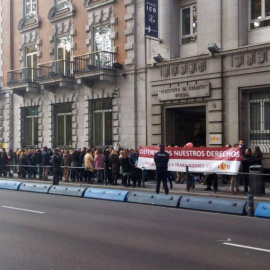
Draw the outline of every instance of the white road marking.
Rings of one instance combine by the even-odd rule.
[[[242,248],[254,250],[259,251],[266,252],[270,253],[270,250],[258,248],[254,247],[241,245],[230,243],[222,243],[225,245],[237,247]]]
[[[3,208],[11,209],[16,210],[30,212],[40,214],[45,214],[45,212],[36,211],[27,209],[18,208],[6,206],[0,206]]]
[[[229,238],[226,240],[218,240],[216,241],[223,242],[229,242],[233,241]]]

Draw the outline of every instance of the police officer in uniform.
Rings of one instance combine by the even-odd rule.
[[[167,184],[168,173],[167,172],[168,169],[169,155],[164,149],[164,145],[160,143],[159,148],[160,146],[160,151],[155,154],[154,157],[154,161],[156,165],[157,180],[156,187],[156,193],[159,194],[161,181],[163,182],[163,184],[165,191],[166,194],[169,194],[169,192]]]
[[[59,154],[59,150],[57,149],[55,149],[54,152],[52,159],[53,175],[53,185],[58,185],[59,183],[61,172],[61,167],[60,167],[62,163],[62,159],[60,155]]]

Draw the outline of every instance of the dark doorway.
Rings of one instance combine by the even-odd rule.
[[[204,147],[206,144],[206,106],[195,106],[197,107],[192,107],[170,108],[166,109],[166,125],[165,129],[166,139],[166,145],[176,146],[175,145],[182,147],[188,142],[193,142],[194,146],[198,147],[203,145]]]

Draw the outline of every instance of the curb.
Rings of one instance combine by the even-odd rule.
[[[236,195],[220,193],[214,193],[214,191],[204,191],[200,192],[191,190],[192,191],[178,190],[170,190],[170,194],[175,195],[186,195],[193,196],[208,197],[226,199],[230,199],[247,200],[247,196],[250,194],[244,195],[245,194],[240,195]],[[136,187],[137,188],[128,187],[126,188],[119,185],[115,186],[110,185],[92,184],[77,182],[68,182],[60,181],[59,186],[63,185],[68,186],[73,186],[91,188],[91,187],[96,188],[103,188],[117,190],[123,190],[143,192],[155,193],[155,189],[148,187],[142,188],[141,186],[140,188]],[[32,182],[38,183],[47,184],[53,181],[50,180],[46,181],[36,179],[32,180],[26,179],[0,179],[1,180],[16,181],[20,181],[30,183],[34,183]],[[260,196],[262,197],[256,196],[254,196],[254,201],[257,202],[262,202],[260,201],[269,202],[270,204],[270,197]]]

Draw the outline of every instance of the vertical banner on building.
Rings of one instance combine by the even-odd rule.
[[[145,0],[145,35],[148,36],[155,38],[158,38],[158,0]]]

